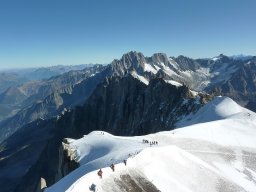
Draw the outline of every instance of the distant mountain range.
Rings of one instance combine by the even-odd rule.
[[[93,64],[84,65],[64,66],[60,65],[51,67],[37,68],[20,69],[16,69],[0,71],[0,121],[15,114],[15,113],[25,106],[21,103],[28,98],[27,103],[31,104],[35,102],[35,98],[31,100],[30,96],[37,94],[42,99],[49,95],[49,91],[44,87],[50,86],[54,89],[59,89],[59,87],[54,84],[54,77],[57,77],[55,81],[60,81],[61,78],[63,82],[63,85],[65,81],[70,84],[74,83],[72,79],[70,79],[65,75],[59,78],[56,76],[59,76],[70,71],[75,76],[74,74],[77,73],[76,78],[82,80],[81,74],[80,76],[78,75],[82,73],[83,69],[93,66]],[[41,87],[43,90],[40,91]]]
[[[93,64],[82,64],[80,65],[60,65],[49,67],[32,68],[16,69],[12,69],[0,70],[0,93],[4,91],[9,87],[14,86],[19,86],[26,82],[33,80],[39,80],[48,79],[54,76],[57,76],[72,70],[81,70],[85,68],[93,66]]]
[[[254,56],[248,55],[241,54],[237,55],[229,56],[231,58],[237,60],[248,60],[252,58]]]
[[[157,53],[150,57],[146,57],[140,52],[132,51],[123,55],[121,59],[115,60],[109,65],[106,66],[96,65],[96,67],[88,67],[84,70],[71,71],[59,76],[53,77],[47,80],[35,81],[30,81],[17,87],[13,87],[8,89],[0,95],[0,106],[2,106],[0,112],[4,121],[0,122],[1,141],[16,130],[26,124],[40,118],[45,119],[55,116],[65,109],[84,103],[96,86],[106,78],[111,77],[117,77],[121,78],[130,75],[147,85],[152,79],[161,78],[166,82],[177,86],[186,85],[190,90],[218,95],[222,95],[229,96],[242,105],[254,110],[256,90],[255,78],[256,70],[255,66],[256,62],[256,57],[249,56],[235,56],[229,57],[222,54],[216,57],[208,59],[192,59],[184,56],[174,57],[167,57],[167,55],[162,53]],[[63,68],[61,65],[56,67],[48,68],[49,71],[64,71],[72,67]],[[8,119],[4,120],[7,116]]]
[[[53,117],[57,115],[66,108],[69,108],[78,104],[82,104],[95,87],[99,81],[103,80],[102,79],[101,75],[96,74],[100,72],[106,67],[99,65],[94,65],[96,66],[86,68],[86,69],[79,71],[71,71],[59,76],[53,77],[47,80],[42,81],[30,82],[26,83],[21,86],[17,88],[12,88],[13,91],[10,91],[10,88],[0,96],[0,103],[3,105],[9,105],[15,109],[20,108],[20,110],[14,115],[0,122],[0,141],[16,131],[19,128],[26,124],[38,119],[45,119]],[[84,84],[87,86],[84,89]]]
[[[66,161],[62,145],[64,137],[78,138],[95,130],[103,130],[113,134],[130,136],[147,134],[165,130],[169,130],[179,127],[179,122],[183,119],[198,111],[206,103],[217,95],[227,95],[243,106],[255,106],[256,82],[256,57],[242,58],[228,57],[222,54],[214,58],[202,59],[192,59],[184,56],[174,57],[169,57],[165,54],[159,53],[154,54],[150,57],[146,57],[140,52],[131,51],[108,65],[95,65],[82,70],[72,71],[44,80],[27,82],[7,89],[0,95],[0,103],[5,106],[14,104],[15,115],[9,114],[8,118],[0,122],[0,144],[0,167],[4,167],[0,172],[5,173],[13,169],[13,161],[20,170],[6,178],[4,174],[0,175],[0,185],[4,186],[2,191],[35,191],[42,176],[46,181],[48,186],[53,184],[75,168],[71,162]]]

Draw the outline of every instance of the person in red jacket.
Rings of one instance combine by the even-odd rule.
[[[101,179],[102,177],[103,171],[100,169],[98,172],[98,175]]]

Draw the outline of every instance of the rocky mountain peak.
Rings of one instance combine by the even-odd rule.
[[[122,60],[126,60],[127,63],[127,60],[131,62],[134,61],[134,62],[138,61],[137,62],[146,58],[144,56],[141,52],[131,51],[130,52],[123,54],[122,59]]]
[[[186,71],[186,70],[190,70],[194,71],[200,68],[201,66],[197,61],[192,59],[188,57],[186,57],[182,55],[178,56],[178,57],[174,59],[179,65],[181,69],[181,70]]]
[[[155,53],[154,55],[153,53],[152,59],[153,63],[163,63],[164,65],[168,65],[168,61],[169,63],[167,55],[163,53]]]
[[[132,71],[137,71],[139,74],[143,72],[144,64],[146,61],[146,60],[143,54],[139,52],[133,51],[132,51],[123,55],[121,59],[119,60],[114,60],[111,64],[112,71],[113,75],[122,76]]]
[[[127,53],[122,56],[121,61],[128,67],[126,68],[132,67],[136,69],[141,67],[141,66],[143,67],[145,62],[146,62],[144,55],[142,53],[134,51],[132,51]]]
[[[144,77],[146,81],[149,81],[158,76],[155,76],[158,72],[164,69],[167,69],[172,68],[171,70],[175,70],[173,68],[170,64],[169,60],[166,54],[162,53],[156,53],[154,54],[150,57],[145,57],[142,53],[134,51],[132,51],[123,55],[121,59],[119,60],[114,60],[111,65],[112,70],[112,74],[115,76],[120,76],[122,77],[129,73],[136,77],[140,76]]]
[[[230,63],[233,59],[223,54],[220,54],[220,55],[214,58],[213,61],[217,62],[218,63]]]

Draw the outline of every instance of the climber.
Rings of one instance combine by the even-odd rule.
[[[95,192],[96,190],[96,185],[94,184],[92,184],[89,188],[90,191]]]
[[[100,169],[98,172],[98,175],[101,179],[102,177],[103,171]]]
[[[124,163],[126,167],[127,162],[126,158],[123,162],[124,162]]]
[[[110,167],[114,173],[115,167],[113,163],[112,163]]]

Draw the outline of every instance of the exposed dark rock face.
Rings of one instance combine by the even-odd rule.
[[[116,183],[119,187],[119,191],[122,192],[128,192],[132,191],[141,192],[160,192],[151,182],[142,177],[136,176],[138,177],[131,177],[131,176],[127,174],[128,175],[122,175],[121,174],[120,179],[116,180]]]
[[[179,65],[180,69],[183,71],[190,70],[195,71],[201,67],[202,67],[197,61],[187,57],[183,56],[177,56],[179,57],[175,58],[175,60]]]
[[[248,59],[233,59],[232,57],[228,57],[222,54],[214,59],[197,59],[195,60],[181,56],[174,58],[181,70],[187,70],[194,71],[202,69],[208,69],[209,76],[203,74],[191,73],[193,79],[187,79],[187,78],[179,80],[184,83],[193,89],[193,88],[210,93],[214,92],[218,94],[230,97],[243,106],[248,106],[247,103],[255,102],[256,91],[256,64],[255,57],[248,57]],[[201,81],[202,82],[206,81],[206,84],[202,86],[196,83]],[[194,82],[192,81],[197,80]]]
[[[247,62],[241,64],[237,63],[236,64],[239,69],[234,72],[227,81],[220,82],[207,89],[207,90],[216,91],[221,95],[225,95],[230,97],[239,103],[244,106],[250,106],[250,103],[256,102],[256,61],[252,60],[248,61],[245,61]]]
[[[256,111],[256,101],[254,102],[248,102],[246,106],[246,108],[252,111]]]
[[[44,121],[40,120],[31,124],[28,124],[24,130],[20,130],[20,132],[13,135],[11,139],[2,144],[2,150],[0,154],[1,159],[0,164],[1,169],[0,174],[0,185],[2,186],[1,191],[15,191],[15,189],[19,188],[19,191],[35,191],[37,187],[40,178],[43,177],[43,172],[42,172],[44,164],[50,159],[54,162],[54,157],[50,157],[46,152],[46,149],[51,150],[51,148],[46,147],[49,145],[48,140],[52,137],[53,131],[51,131],[53,124],[49,121]],[[34,163],[40,159],[41,159],[41,163],[36,164]],[[26,183],[26,186],[18,185],[21,183]],[[36,174],[40,170],[41,175]],[[24,175],[28,176],[24,179]],[[34,127],[37,126],[37,129]]]
[[[131,51],[130,53],[124,54],[120,60],[114,60],[111,65],[112,71],[113,71],[112,75],[117,76],[123,76],[130,72],[134,70],[139,72],[139,74],[142,74],[144,70],[143,71],[144,64],[146,61],[144,56],[142,53],[134,52],[136,51]]]
[[[98,86],[93,95],[89,98],[84,106],[76,109],[77,118],[75,119],[74,124],[75,129],[82,133],[88,133],[94,130],[105,130],[116,135],[139,135],[151,133],[162,130],[169,130],[174,128],[176,123],[182,115],[186,115],[200,107],[200,103],[196,103],[195,100],[187,87],[177,87],[166,83],[161,79],[153,79],[148,86],[145,85],[131,76],[130,75],[125,78],[120,79],[120,78],[113,77],[109,79],[104,83]],[[186,105],[184,104],[184,100],[188,101]]]
[[[49,186],[53,184],[79,166],[79,164],[73,159],[72,152],[61,142],[65,134],[65,130],[58,129],[56,125],[56,118],[51,120],[39,120],[34,122],[19,130],[4,143],[4,147],[0,153],[1,160],[0,163],[0,177],[1,191],[6,192],[16,191],[19,192],[30,192],[38,191],[38,185],[43,177],[46,181],[46,185]],[[37,129],[34,129],[36,125]]]
[[[158,64],[162,62],[164,65],[168,65],[169,64],[169,60],[166,54],[162,53],[154,53],[152,57],[148,57],[147,60],[148,62],[154,64]]]

